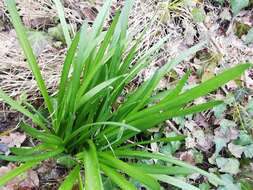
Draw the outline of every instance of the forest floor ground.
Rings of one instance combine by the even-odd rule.
[[[132,11],[129,27],[129,33],[138,34],[147,26],[147,31],[144,36],[145,40],[141,49],[140,53],[148,49],[162,37],[169,34],[170,37],[148,68],[142,71],[128,88],[133,89],[154,73],[156,69],[162,66],[170,59],[178,55],[184,50],[199,42],[207,40],[208,44],[205,49],[190,57],[175,68],[161,82],[157,90],[168,89],[178,81],[188,69],[192,72],[187,87],[192,87],[214,76],[221,71],[241,63],[253,62],[253,1],[246,7],[239,7],[237,11],[229,2],[225,1],[222,5],[215,1],[181,1],[135,0],[135,7]],[[167,143],[153,143],[148,147],[152,150],[172,154],[180,159],[209,171],[218,171],[222,173],[225,180],[231,180],[235,183],[246,181],[252,185],[253,178],[253,70],[248,70],[242,77],[229,83],[207,97],[199,99],[194,103],[205,102],[213,98],[225,100],[223,104],[211,110],[195,115],[182,118],[175,118],[150,131],[153,137],[164,135],[182,134],[187,136],[185,142]],[[29,29],[29,38],[41,68],[48,87],[51,92],[55,91],[58,82],[66,47],[56,10],[50,0],[17,0],[20,13],[25,26]],[[0,86],[13,97],[20,100],[28,99],[37,105],[41,104],[36,84],[22,54],[2,0],[0,1]],[[3,190],[15,190],[17,183],[20,189],[55,189],[67,171],[49,159],[36,170],[30,170],[27,174],[28,178],[24,180],[17,178]],[[5,105],[1,103],[0,110],[0,151],[6,153],[7,147],[18,146],[31,140],[18,130],[18,124],[22,116],[11,110]],[[85,18],[91,25],[104,1],[101,0],[64,0],[65,14],[71,30],[74,34],[80,27]],[[204,180],[198,175],[191,175],[186,179],[196,185]],[[124,4],[124,0],[120,0],[113,3],[110,21],[116,10]],[[6,166],[0,166],[0,175],[14,167],[14,163]],[[38,95],[34,99],[34,93]]]

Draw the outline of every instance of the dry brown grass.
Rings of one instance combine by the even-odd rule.
[[[23,92],[30,94],[37,92],[36,82],[33,78],[30,70],[18,45],[18,43],[14,34],[14,30],[10,32],[0,33],[1,48],[0,51],[0,78],[1,88],[7,92],[13,97],[19,95]],[[38,60],[43,75],[50,90],[55,89],[57,84],[61,68],[61,64],[63,60],[63,55],[65,51],[64,49],[59,51],[51,47],[51,48],[45,50],[39,55]]]
[[[156,58],[149,68],[143,71],[141,75],[141,80],[143,80],[151,75],[156,69],[160,67],[169,59],[177,55],[184,50],[188,48],[185,35],[180,24],[174,22],[176,17],[184,18],[182,22],[183,28],[192,25],[189,10],[183,7],[178,7],[178,9],[171,10],[158,0],[136,0],[135,5],[130,18],[130,26],[129,31],[132,36],[138,36],[147,26],[147,30],[144,36],[144,42],[139,51],[140,55],[149,48],[162,37],[169,34],[170,38],[163,48],[156,54]],[[19,95],[24,91],[29,94],[34,94],[37,90],[36,83],[33,79],[30,71],[22,55],[17,42],[14,31],[0,32],[0,41],[1,45],[0,54],[0,83],[1,87],[13,96]],[[46,31],[48,27],[57,25],[57,12],[53,5],[52,0],[17,0],[21,15],[24,23],[29,28]],[[49,46],[39,55],[38,59],[43,75],[50,90],[54,92],[59,78],[61,67],[66,49],[57,49]],[[64,0],[66,18],[74,30],[80,26],[84,18],[90,23],[93,21],[99,8],[102,4],[102,0],[79,1],[81,0]],[[229,39],[222,36],[218,36],[212,31],[205,31],[202,26],[197,26],[202,35],[202,39],[207,36],[212,32],[215,43],[210,45],[211,51],[217,51],[216,45],[220,45],[220,49],[224,50],[226,55],[221,63],[234,60],[234,57],[241,59],[235,61],[235,64],[244,58],[251,59],[253,56],[248,53],[248,48],[238,43],[233,45],[238,45],[238,48],[231,53],[232,50],[224,46],[224,40]],[[175,70],[180,77],[183,73],[182,70],[186,67],[190,67],[189,62],[185,62]],[[124,2],[123,0],[119,1],[114,0],[112,11],[112,16],[115,9],[121,6]],[[160,88],[164,88],[169,85],[165,78],[161,83]],[[0,1],[0,16],[4,11],[3,1]],[[244,53],[237,49],[245,49]]]
[[[2,88],[12,96],[17,96],[24,92],[28,94],[32,94],[37,93],[36,81],[34,80],[26,62],[20,50],[14,31],[0,32],[0,39],[2,47],[0,50],[0,83]],[[140,0],[137,0],[135,8],[133,11],[130,21],[130,33],[134,36],[140,33],[148,25],[150,25],[144,37],[145,41],[140,51],[140,54],[151,46],[163,36],[166,35],[164,26],[160,21],[157,12],[156,2],[151,0],[144,2]],[[17,4],[25,26],[32,29],[41,30],[45,30],[52,25],[56,24],[55,18],[57,18],[57,14],[51,0],[17,0]],[[54,91],[59,78],[61,66],[63,62],[63,56],[66,50],[61,48],[61,50],[50,47],[46,49],[39,55],[38,60],[40,66],[48,87],[52,92]],[[87,19],[90,24],[96,17],[96,10],[103,4],[99,1],[96,1],[96,3],[92,3],[75,0],[65,0],[65,11],[66,17],[73,29],[82,23],[83,19]],[[123,3],[114,1],[112,12]],[[158,55],[158,62],[162,59],[164,59],[164,51]],[[0,6],[0,12],[5,12],[2,0]]]

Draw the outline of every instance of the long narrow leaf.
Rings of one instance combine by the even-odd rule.
[[[119,76],[103,82],[90,90],[81,97],[80,100],[77,101],[76,109],[78,110],[78,108],[79,108],[88,101],[103,90],[108,87],[116,81],[121,78],[123,77],[121,76]]]
[[[100,167],[98,162],[97,153],[95,146],[92,141],[89,140],[88,142],[89,148],[84,150],[84,158],[85,176],[85,189],[88,190],[95,190],[93,189],[99,190],[103,190],[102,179],[101,181],[100,171]]]
[[[105,53],[113,35],[115,28],[116,25],[118,21],[119,16],[119,12],[117,12],[110,27],[106,33],[105,38],[104,38],[102,43],[99,48],[97,54],[92,62],[92,68],[89,69],[89,65],[86,66],[86,69],[83,81],[83,84],[82,84],[77,96],[77,98],[81,97],[86,90],[89,85],[96,82],[96,80],[94,80],[94,76],[103,65],[104,64],[103,62],[106,55],[105,54]]]
[[[117,184],[122,190],[137,190],[137,189],[134,185],[129,182],[117,172],[113,169],[103,164],[100,164],[101,168],[108,177],[112,179],[111,180]]]
[[[151,175],[160,181],[165,182],[163,183],[167,183],[182,189],[193,190],[200,190],[200,189],[183,181],[178,179],[177,178],[165,175]]]
[[[56,150],[44,153],[40,153],[36,155],[30,156],[31,155],[26,156],[22,155],[23,156],[10,156],[0,155],[0,161],[1,159],[3,160],[17,162],[15,161],[22,162],[33,162],[46,160],[46,159],[54,157],[58,155],[64,151],[64,149],[63,148],[59,148]]]
[[[60,0],[54,0],[54,2],[56,6],[60,20],[62,29],[64,36],[66,42],[68,47],[70,46],[71,42],[71,40],[68,28],[67,21],[66,23],[64,12],[64,8]]]
[[[57,145],[50,145],[44,144],[40,144],[34,147],[21,147],[19,148],[15,147],[11,147],[10,150],[12,154],[19,155],[27,156],[28,155],[32,156],[33,154],[37,154],[42,152],[44,151],[53,150],[57,148]]]
[[[58,101],[58,105],[60,105],[62,101],[65,92],[66,86],[66,84],[68,77],[72,62],[75,55],[75,52],[77,48],[80,36],[80,33],[78,32],[75,37],[66,55],[65,61],[64,62],[62,71],[61,76],[60,82],[58,96],[57,94]]]
[[[10,14],[12,23],[13,23],[15,29],[20,42],[22,48],[26,56],[29,65],[37,82],[38,86],[47,106],[48,110],[49,110],[50,114],[53,114],[53,108],[52,103],[49,97],[46,86],[43,79],[38,65],[32,49],[28,40],[25,28],[23,26],[15,4],[15,0],[6,0],[7,8]]]
[[[142,131],[144,131],[166,120],[170,119],[174,117],[184,116],[196,113],[207,110],[222,103],[222,101],[213,101],[206,103],[190,107],[191,108],[179,109],[173,109],[169,111],[163,112],[158,111],[157,113],[144,114],[136,120],[130,122],[126,120],[126,123],[130,123],[129,124],[134,126]],[[113,145],[114,147],[117,146],[122,143],[126,140],[132,137],[138,133],[134,132],[126,131],[118,142]],[[102,134],[107,136],[107,138],[111,139],[110,137],[116,138],[116,137],[118,133],[118,129],[115,129],[106,131],[106,134]],[[101,136],[99,135],[100,140],[97,142],[102,143],[101,141],[104,141],[102,135]]]
[[[59,190],[72,190],[72,188],[77,180],[78,179],[78,175],[80,171],[80,167],[77,165],[69,174],[64,181],[60,186],[58,189]]]
[[[207,94],[210,92],[211,92],[225,84],[231,80],[236,79],[234,78],[238,77],[246,70],[250,67],[251,67],[251,64],[240,64],[219,74],[215,77],[212,78],[189,90],[184,93],[183,93],[176,98],[176,101],[172,100],[166,103],[171,106],[177,105],[181,105],[185,103],[193,100],[197,98]]]
[[[202,83],[196,87],[193,88],[181,94],[174,99],[162,103],[149,108],[140,112],[133,116],[133,117],[137,117],[137,115],[147,113],[154,113],[158,111],[163,110],[167,108],[172,108],[178,106],[183,105],[195,99],[205,95],[220,87],[225,84],[229,81],[239,76],[247,69],[252,65],[249,64],[243,64],[236,66],[233,68],[229,69],[207,81]]]
[[[190,108],[178,109],[172,109],[168,111],[164,111],[162,110],[158,112],[154,113],[144,114],[141,116],[148,117],[150,118],[145,118],[145,120],[141,117],[137,117],[139,118],[130,122],[129,123],[134,126],[138,126],[143,124],[145,123],[149,126],[155,126],[155,125],[168,119],[170,119],[174,117],[179,117],[188,115],[196,113],[210,109],[222,103],[222,101],[212,101],[205,103],[189,107]],[[147,128],[145,127],[144,127],[145,129]]]
[[[116,29],[114,37],[112,44],[112,46],[114,46],[115,48],[116,42],[117,44],[119,38],[121,37],[123,40],[126,36],[127,29],[128,25],[128,21],[131,8],[132,9],[134,2],[134,0],[126,0],[125,2],[125,6],[123,8],[122,13],[119,19],[118,26],[117,24]]]
[[[173,68],[181,62],[192,54],[196,53],[198,51],[203,48],[203,46],[207,43],[203,42],[202,42],[190,48],[182,53],[176,58],[169,61],[152,76],[151,79],[144,83],[143,86],[138,89],[137,92],[141,90],[141,92],[136,94],[138,94],[139,95],[135,98],[141,99],[141,101],[132,111],[132,113],[134,113],[144,106],[146,101],[149,99],[152,94],[154,89],[155,89],[159,82],[165,75],[167,73]]]
[[[159,174],[174,175],[178,176],[179,175],[188,175],[194,173],[194,171],[188,169],[188,168],[176,166],[165,166],[157,164],[156,165],[140,164],[132,164],[133,166],[138,168],[149,174]]]
[[[97,16],[95,22],[94,20],[93,29],[93,33],[94,37],[97,37],[101,31],[105,20],[108,16],[109,14],[109,10],[112,3],[112,0],[109,0],[105,1],[105,2],[103,6],[100,10],[98,15]]]
[[[5,92],[0,89],[0,97],[5,103],[9,104],[12,108],[13,109],[20,112],[29,118],[33,120],[32,121],[43,129],[47,131],[49,131],[45,125],[42,121],[37,118],[39,117],[37,117],[25,108],[22,106],[17,102],[8,96]]]
[[[23,164],[20,166],[14,169],[0,177],[0,187],[4,185],[9,181],[19,175],[25,172],[31,168],[37,165],[38,164],[40,163],[38,162],[29,162],[24,164]]]
[[[62,145],[63,143],[62,139],[57,136],[53,135],[49,133],[42,132],[24,123],[21,123],[21,127],[25,132],[31,136],[40,140],[45,143],[55,145]]]
[[[181,141],[185,139],[185,136],[179,135],[178,136],[172,137],[158,138],[150,140],[137,142],[132,144],[129,144],[124,146],[118,147],[121,149],[129,148],[132,147],[140,145],[144,145],[156,142],[166,142]]]
[[[160,190],[160,186],[158,182],[151,177],[146,174],[140,170],[139,170],[120,160],[115,158],[115,157],[108,155],[110,154],[101,153],[98,155],[102,158],[100,160],[105,164],[109,165],[123,171],[133,178],[148,186],[149,187],[154,190]]]
[[[160,103],[166,102],[173,99],[177,97],[181,92],[189,77],[190,73],[189,70],[182,78],[178,83],[174,89],[163,99],[162,100]]]
[[[131,130],[133,131],[140,132],[140,130],[130,125],[128,125],[124,123],[114,122],[110,122],[110,121],[108,122],[99,122],[88,124],[85,125],[79,128],[72,133],[71,136],[70,136],[64,141],[66,142],[70,141],[72,139],[76,138],[76,136],[80,134],[84,131],[85,131],[91,127],[94,126],[105,125],[109,125],[114,126],[121,127],[127,130]]]
[[[191,165],[172,157],[165,155],[157,153],[152,153],[141,151],[122,150],[115,150],[114,152],[117,156],[124,157],[135,157],[153,159],[157,159],[174,164],[188,169],[193,171],[194,172],[201,174],[207,177],[210,181],[211,182],[215,184],[213,185],[226,185],[226,182],[221,179],[215,175],[213,174],[196,167]]]

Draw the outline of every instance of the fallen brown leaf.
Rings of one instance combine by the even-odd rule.
[[[0,188],[0,190],[30,190],[35,189],[39,187],[39,180],[38,176],[36,172],[32,170],[28,170],[28,171],[16,177],[10,181],[3,187]],[[0,167],[0,176],[2,176],[12,170],[16,168],[16,165],[15,165],[11,163],[7,165],[9,166],[4,166]]]
[[[8,146],[9,147],[20,147],[23,142],[25,141],[26,137],[26,135],[18,132],[13,132],[15,133],[11,133],[8,135],[4,136],[0,136],[0,143],[2,143]]]

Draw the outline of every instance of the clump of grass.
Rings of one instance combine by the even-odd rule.
[[[17,12],[14,0],[7,0],[6,4],[22,48],[36,80],[47,109],[47,114],[42,113],[29,105],[22,105],[12,99],[0,89],[0,97],[14,109],[22,113],[31,120],[38,128],[33,127],[24,121],[21,125],[22,130],[32,137],[42,142],[34,147],[11,148],[12,155],[6,156],[0,154],[0,159],[23,163],[17,168],[0,178],[0,186],[4,184],[16,176],[37,165],[42,161],[52,157],[59,160],[71,167],[71,171],[59,188],[64,190],[71,189],[75,183],[79,184],[79,189],[94,190],[104,189],[104,183],[108,178],[122,189],[129,190],[138,189],[128,178],[134,179],[150,189],[158,190],[162,187],[159,182],[165,182],[180,188],[194,190],[198,188],[181,180],[176,176],[192,173],[199,173],[207,177],[212,184],[226,186],[230,189],[231,185],[223,181],[217,176],[173,158],[162,154],[136,150],[134,146],[156,142],[166,142],[184,140],[182,136],[155,139],[151,141],[137,142],[131,145],[126,144],[127,140],[171,118],[200,112],[211,108],[221,103],[221,101],[211,101],[197,105],[188,104],[195,99],[205,95],[221,86],[227,82],[241,75],[251,65],[242,64],[230,69],[199,85],[184,92],[182,90],[186,83],[189,76],[189,72],[180,80],[176,86],[166,91],[153,95],[154,91],[160,80],[175,66],[190,55],[202,49],[205,43],[201,43],[189,49],[176,58],[170,61],[162,67],[149,79],[138,88],[126,96],[123,102],[117,108],[115,104],[117,98],[123,94],[125,86],[144,68],[148,65],[154,53],[161,47],[168,37],[162,39],[137,59],[136,55],[142,38],[135,39],[127,34],[129,12],[132,8],[134,0],[127,0],[121,12],[117,12],[111,25],[107,31],[103,31],[102,27],[109,12],[111,0],[105,1],[104,6],[100,11],[92,27],[92,32],[89,32],[86,21],[71,43],[64,62],[57,96],[49,95],[31,47],[28,41],[26,31]],[[171,166],[146,164],[142,165],[134,165],[127,162],[127,158],[133,158],[137,160],[148,159],[157,159],[171,164]],[[83,182],[83,169],[85,174]]]

